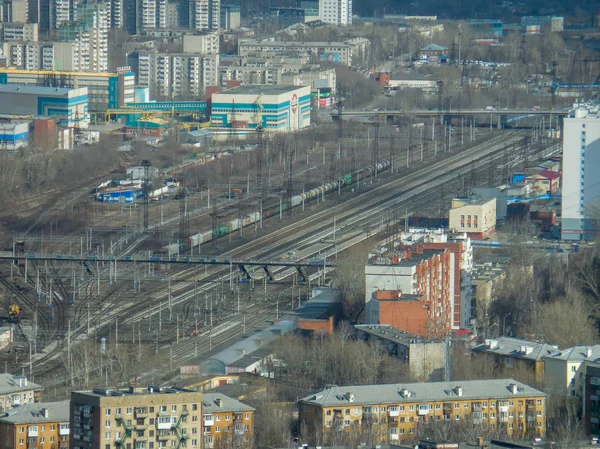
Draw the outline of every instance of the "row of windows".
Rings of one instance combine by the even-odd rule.
[[[400,418],[399,423],[414,422],[414,418],[410,417],[407,422],[404,418]],[[344,422],[344,427],[349,427],[353,422],[347,418]],[[461,419],[461,415],[455,413],[454,418],[457,422]],[[332,427],[332,420],[326,420],[326,427]],[[399,428],[395,427],[390,427],[390,432],[393,434]],[[481,413],[481,419],[488,419],[487,413]],[[490,413],[490,419],[496,419],[495,413]],[[503,420],[507,418],[505,413],[501,413],[501,419]],[[447,421],[451,419],[451,415],[444,415]],[[537,426],[540,427],[542,426],[542,422],[537,420]],[[441,421],[442,416],[436,416],[436,420]],[[514,418],[514,414],[510,413],[508,418]],[[514,423],[509,423],[509,428],[513,428]],[[523,423],[519,423],[519,427],[522,428],[523,427]],[[541,417],[541,412],[538,412],[538,417]],[[379,423],[376,420],[374,423],[375,424]],[[354,423],[358,423],[358,421],[354,421]]]
[[[168,406],[162,404],[159,408],[159,412],[167,412]],[[114,414],[118,416],[122,414],[122,408],[116,408]],[[108,408],[104,410],[106,416],[110,416],[112,412],[112,409]],[[126,414],[131,415],[133,411],[133,407],[126,408]],[[192,410],[197,412],[198,408],[198,404],[192,404]],[[171,405],[171,411],[176,413],[177,409],[177,405]],[[155,408],[151,406],[149,409],[149,413],[155,413]],[[182,404],[182,410],[185,411],[187,410],[187,404]]]
[[[47,429],[45,425],[37,426],[32,425],[28,427],[29,431],[37,432],[39,428],[39,432],[43,432]],[[60,424],[60,426],[59,426],[61,430],[68,430],[69,428],[69,424]],[[50,432],[51,431],[55,431],[56,429],[56,425],[52,423],[49,427]],[[22,425],[19,429],[19,433],[24,433],[26,428]]]
[[[37,438],[28,438],[27,444],[34,444],[38,443],[38,442]],[[68,441],[68,439],[66,435],[65,436],[61,436],[59,439],[60,442],[64,442]],[[48,438],[49,443],[55,443],[56,441],[55,437],[53,436],[52,436]],[[45,437],[41,437],[39,440],[39,444],[43,444],[47,441]],[[26,441],[22,438],[20,439],[19,440],[19,445],[24,445]]]
[[[374,407],[366,406],[362,408],[364,414],[373,413],[386,413],[386,406],[378,407]],[[487,408],[489,402],[485,401],[483,402],[463,403],[463,408],[467,409],[472,405],[478,407]],[[399,406],[391,406],[387,407],[388,412],[405,411],[405,407],[403,404]],[[514,406],[514,401],[510,400],[511,401],[498,401],[498,406]],[[417,406],[421,409],[433,410],[433,404],[420,404]],[[359,415],[361,409],[357,407],[353,409],[352,414]],[[415,405],[408,405],[408,411],[415,411]],[[496,401],[491,401],[489,404],[490,408],[496,407]],[[440,410],[442,405],[438,402],[435,406],[435,410]],[[348,415],[351,414],[351,409],[344,409],[344,414]],[[331,416],[332,412],[331,408],[326,410],[326,415]],[[458,403],[454,403],[454,408],[459,409],[461,404],[457,402]],[[536,405],[542,405],[542,400],[536,400]],[[522,400],[518,401],[518,406],[523,406],[524,404]],[[308,410],[307,407],[303,407],[305,412]]]

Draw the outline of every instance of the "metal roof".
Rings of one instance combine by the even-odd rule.
[[[407,347],[413,344],[444,344],[440,342],[435,342],[413,334],[405,332],[386,324],[364,324],[362,325],[355,325],[355,330],[363,332],[374,337],[375,338],[389,341]]]
[[[441,51],[449,49],[447,47],[432,43],[422,48],[420,51]]]
[[[555,354],[558,350],[558,346],[534,341],[510,337],[500,337],[502,338],[488,340],[484,343],[472,348],[472,351],[482,353],[503,355],[509,357],[535,361],[540,361],[543,357]]]
[[[14,376],[8,373],[2,373],[0,376],[0,395],[9,394],[9,393],[36,390],[40,390],[43,388],[41,386],[32,382],[27,381],[27,378],[23,376]]]
[[[264,347],[276,340],[280,336],[294,331],[297,327],[296,323],[292,321],[280,321],[280,322],[268,328],[256,333],[249,337],[210,357],[207,361],[214,360],[223,363],[226,367]]]
[[[57,402],[35,403],[24,404],[14,408],[8,412],[7,416],[0,418],[0,422],[16,424],[56,423],[68,423],[70,419],[70,400]],[[45,417],[43,411],[44,409],[48,411],[48,417]]]
[[[359,405],[396,404],[422,402],[432,402],[439,401],[507,399],[517,397],[534,397],[547,396],[543,392],[511,379],[492,379],[488,380],[459,381],[455,382],[436,382],[372,385],[333,387],[303,398],[299,402],[325,407]],[[511,392],[511,385],[516,385],[517,393]],[[457,396],[458,387],[462,388],[462,396]],[[410,391],[410,395],[401,395],[402,390]],[[348,392],[354,396],[354,400],[350,402]]]
[[[4,84],[0,86],[0,93],[9,93],[30,94],[34,95],[57,96],[66,96],[72,91],[77,89],[71,88],[51,87],[30,85],[22,84]],[[86,88],[77,88],[80,89],[88,89]]]
[[[229,412],[233,412],[254,411],[254,408],[235,399],[220,393],[204,393],[202,401],[203,403],[203,413]],[[220,406],[217,404],[219,399],[222,401]]]
[[[278,95],[293,92],[309,86],[276,85],[247,85],[243,86],[237,87],[219,92],[213,95],[226,94],[250,95],[254,94],[273,95]],[[214,97],[212,102],[215,102]]]
[[[544,357],[548,359],[558,360],[562,360],[572,362],[580,362],[588,360],[593,360],[595,361],[600,358],[600,345],[587,346],[583,345],[577,346],[560,351],[558,351],[551,355]]]

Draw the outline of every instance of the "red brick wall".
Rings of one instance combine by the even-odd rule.
[[[312,319],[298,320],[297,323],[299,329],[301,330],[314,332],[315,335],[332,334],[335,326],[334,319],[335,317],[331,316],[327,319]]]
[[[379,324],[387,324],[398,329],[424,337],[428,337],[428,311],[424,304],[419,301],[380,301]]]

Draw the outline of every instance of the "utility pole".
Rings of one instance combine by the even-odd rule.
[[[144,197],[144,209],[143,213],[144,213],[143,229],[147,232],[149,224],[148,218],[149,208],[149,193],[150,195],[149,186],[149,170],[152,163],[148,160],[142,160],[141,165],[143,167],[144,175],[143,191]]]

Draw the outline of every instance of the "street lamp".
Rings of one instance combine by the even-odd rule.
[[[505,335],[506,331],[505,324],[507,316],[508,317],[513,314],[510,312],[504,316],[503,321],[503,335]]]

